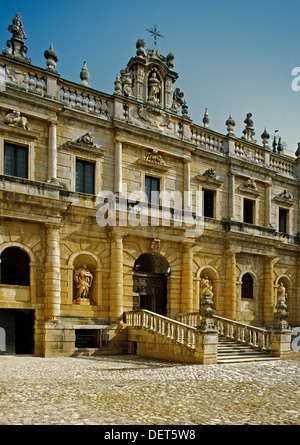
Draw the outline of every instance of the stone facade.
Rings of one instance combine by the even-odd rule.
[[[76,354],[87,345],[106,352],[127,352],[126,326],[122,322],[124,312],[139,308],[155,310],[171,318],[200,310],[202,279],[207,278],[212,285],[214,309],[217,315],[257,326],[269,326],[273,321],[280,283],[284,286],[290,326],[300,324],[299,200],[300,152],[293,156],[275,138],[273,145],[266,130],[261,136],[261,142],[254,140],[252,114],[248,113],[242,138],[234,134],[235,121],[230,116],[225,123],[227,132],[220,134],[210,128],[207,109],[201,126],[196,124],[188,117],[188,108],[183,93],[175,86],[178,75],[174,70],[174,55],[163,57],[157,49],[147,50],[142,39],[137,40],[136,53],[116,78],[114,95],[105,94],[92,88],[86,62],[80,74],[81,83],[66,81],[56,72],[58,57],[52,46],[45,52],[46,68],[33,66],[24,49],[24,35],[14,34],[0,58],[0,195],[1,214],[0,249],[1,256],[0,323],[7,313],[32,315],[32,321],[24,321],[23,330],[32,329],[34,354],[47,356]],[[20,267],[24,275],[26,269],[18,255],[23,251],[28,261],[27,282],[17,283],[11,275]],[[92,275],[91,282],[74,281],[74,272],[84,267]],[[158,191],[158,201],[147,202],[145,192]],[[82,295],[75,293],[80,286]]]

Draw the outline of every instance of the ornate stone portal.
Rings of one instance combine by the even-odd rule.
[[[74,303],[79,304],[90,304],[89,292],[93,282],[93,276],[91,272],[87,269],[86,265],[82,265],[84,266],[80,268],[75,271],[74,276],[75,285],[76,289],[76,293],[74,301]]]

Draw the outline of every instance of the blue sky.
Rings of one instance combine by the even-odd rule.
[[[96,0],[75,1],[67,0],[35,1],[31,0],[10,2],[0,0],[1,9],[0,24],[0,50],[6,47],[6,42],[11,36],[7,29],[16,12],[20,13],[27,39],[28,53],[34,65],[45,67],[44,51],[49,48],[51,41],[59,57],[57,69],[62,78],[80,83],[79,73],[85,60],[91,77],[89,82],[92,87],[109,94],[113,94],[115,77],[135,53],[137,38],[145,38],[147,48],[153,48],[153,40],[146,30],[156,24],[163,37],[158,43],[158,48],[164,56],[171,52],[175,55],[175,70],[180,75],[176,83],[184,93],[192,120],[201,125],[204,112],[208,107],[211,128],[226,135],[225,122],[231,112],[236,122],[236,136],[242,135],[246,113],[252,112],[257,142],[261,142],[260,136],[265,127],[272,136],[277,129],[288,149],[294,153],[300,140],[300,92],[293,91],[291,84],[294,78],[291,71],[296,67],[300,67],[300,0],[273,1],[269,0],[166,0],[143,2],[139,0],[120,1]]]

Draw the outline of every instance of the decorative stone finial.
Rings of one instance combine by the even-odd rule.
[[[268,141],[270,137],[269,133],[265,130],[267,129],[265,128],[263,133],[261,135],[262,142],[263,146],[267,148],[268,146]]]
[[[87,68],[86,61],[84,61],[83,67],[80,73],[80,77],[82,81],[81,83],[82,85],[89,86],[88,81],[90,77],[90,75]]]
[[[255,134],[253,127],[253,120],[251,119],[252,115],[252,113],[247,113],[246,118],[244,121],[244,122],[246,125],[245,129],[243,130],[243,134],[242,138],[254,143],[257,141],[253,139],[253,137]]]
[[[114,83],[115,87],[115,93],[118,94],[122,94],[122,83],[119,75],[117,73],[116,79]]]
[[[205,111],[204,116],[202,120],[204,125],[204,127],[209,127],[209,125],[210,119],[208,114],[208,110],[206,107]]]
[[[23,29],[23,25],[21,21],[21,17],[19,13],[16,14],[12,21],[12,25],[8,25],[8,29],[12,34],[12,38],[7,41],[8,50],[4,49],[3,54],[17,58],[28,63],[31,63],[31,59],[25,56],[27,52],[28,48],[24,44],[23,39],[28,39]]]
[[[53,47],[53,43],[51,43],[50,48],[44,52],[44,56],[47,60],[46,65],[49,67],[47,68],[49,71],[56,72],[56,64],[59,58],[57,54],[54,50]]]
[[[184,117],[188,117],[188,106],[185,100],[184,99],[182,106],[182,114]]]
[[[225,123],[227,127],[227,130],[228,134],[226,135],[230,136],[228,135],[234,136],[234,132],[235,122],[233,119],[231,114],[230,114],[228,119],[227,119]]]
[[[300,156],[300,142],[298,142],[298,147],[295,153],[296,157],[299,158]]]
[[[137,52],[136,50],[137,57],[138,56],[143,57],[145,54],[145,47],[146,43],[144,39],[138,39],[136,43]]]

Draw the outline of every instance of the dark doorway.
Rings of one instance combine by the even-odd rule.
[[[148,254],[143,254],[136,260],[134,268],[133,284],[134,300],[134,310],[144,309],[163,315],[167,315],[167,279],[169,272],[169,267],[167,262],[162,256],[150,253]]]
[[[5,346],[0,353],[5,354],[34,354],[34,310],[20,310],[0,309],[0,326],[5,334]]]

